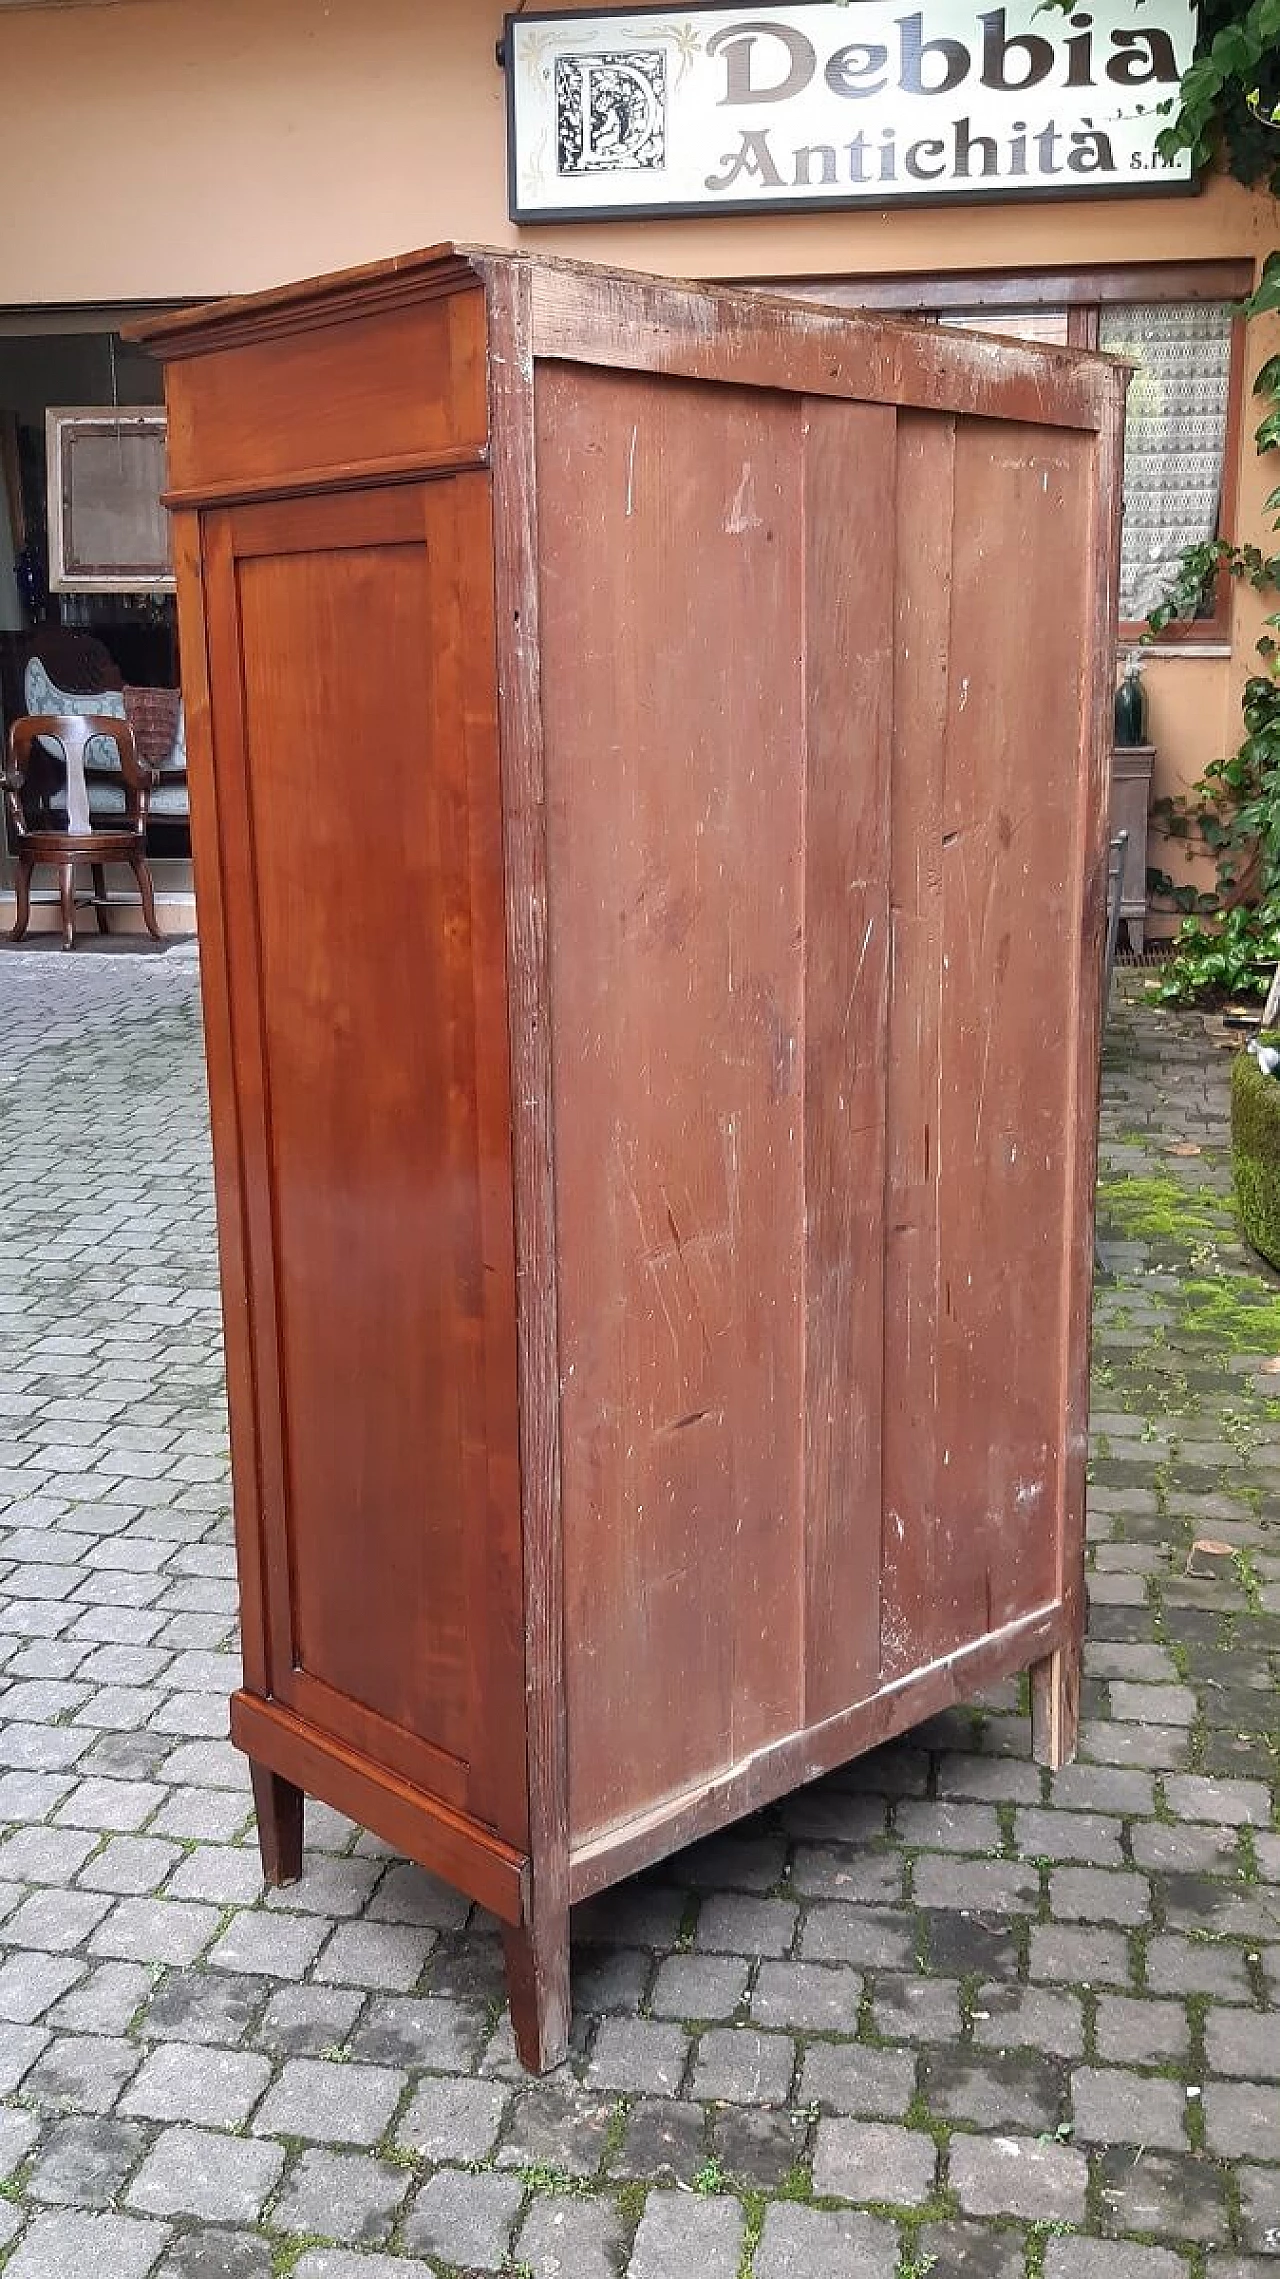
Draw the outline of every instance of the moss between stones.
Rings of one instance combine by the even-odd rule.
[[[1242,1231],[1253,1248],[1274,1266],[1280,1267],[1280,1080],[1261,1071],[1252,1055],[1242,1051],[1233,1061],[1231,1087],[1231,1125],[1233,1174]]]

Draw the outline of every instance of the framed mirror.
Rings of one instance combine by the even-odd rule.
[[[166,417],[155,407],[50,407],[46,413],[50,590],[66,592],[173,591],[174,585],[167,514],[160,500],[166,477]]]

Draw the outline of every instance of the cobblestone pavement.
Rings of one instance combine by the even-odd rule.
[[[1118,1279],[1099,1291],[1089,1651],[1081,1762],[1054,1780],[1032,1766],[1017,1687],[956,1713],[582,1910],[576,1922],[574,2059],[538,2087],[514,2067],[491,1926],[326,1808],[310,1808],[305,1880],[263,1903],[244,1766],[223,1737],[237,1661],[211,1202],[193,954],[0,956],[4,1188],[0,1643],[0,2256],[7,2279],[400,2279],[504,2271],[551,2279],[1027,2279],[1261,2279],[1280,2270],[1280,1845],[1273,1805],[1280,1566],[1269,1525],[1280,1480],[1279,1381],[1256,1364],[1280,1351],[1280,1283],[1248,1270],[1225,1211],[1225,1061],[1197,1023],[1122,1007],[1113,1027],[1105,1111],[1104,1239]]]

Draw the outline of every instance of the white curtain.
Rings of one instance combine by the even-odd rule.
[[[1099,346],[1136,363],[1127,407],[1119,616],[1122,622],[1141,622],[1164,596],[1184,547],[1216,536],[1220,511],[1228,403],[1232,319],[1227,305],[1167,303],[1104,307],[1100,314]]]

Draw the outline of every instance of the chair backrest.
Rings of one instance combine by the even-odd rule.
[[[10,793],[10,813],[18,837],[24,836],[27,828],[21,800],[34,748],[60,754],[65,772],[66,823],[42,822],[40,828],[63,829],[72,834],[86,834],[92,830],[87,780],[105,774],[122,785],[125,810],[122,827],[141,831],[145,822],[145,797],[150,775],[138,761],[133,733],[127,722],[104,714],[32,714],[13,722],[9,735],[7,787]],[[112,747],[111,765],[96,766],[91,756],[102,742]]]
[[[1125,860],[1129,834],[1122,830],[1110,841],[1107,872],[1107,909],[1103,977],[1103,1009],[1104,1019],[1109,1003],[1117,951],[1123,892]]]

